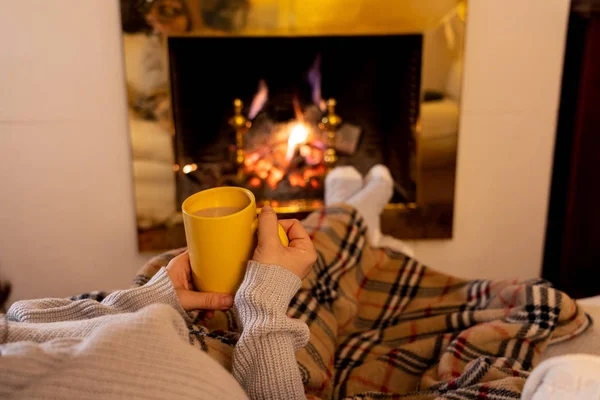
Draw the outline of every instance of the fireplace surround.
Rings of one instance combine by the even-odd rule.
[[[124,40],[140,250],[159,250],[185,245],[178,204],[195,191],[221,185],[239,185],[254,191],[259,206],[269,204],[285,216],[301,217],[323,205],[323,180],[330,169],[339,165],[352,165],[364,174],[373,164],[382,163],[390,168],[395,182],[394,196],[382,215],[382,230],[399,238],[448,238],[452,237],[453,200],[465,15],[463,2],[451,0],[425,5],[411,1],[401,4],[390,2],[387,11],[363,1],[359,11],[347,20],[315,19],[307,7],[266,6],[260,2],[234,2],[246,5],[227,17],[210,19],[209,14],[190,6],[196,0],[170,0],[168,4],[185,3],[181,13],[172,13],[176,23],[169,25],[169,14],[159,24],[138,18],[136,27],[130,16],[147,11],[131,8],[123,14]],[[343,8],[343,4],[335,1],[318,7]],[[183,11],[194,13],[185,26]],[[122,8],[129,6],[128,0],[121,0]]]

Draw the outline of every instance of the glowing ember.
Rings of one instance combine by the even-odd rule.
[[[306,182],[300,173],[296,172],[295,172],[291,174],[290,174],[288,178],[291,186],[294,187],[302,187],[302,188],[306,187]]]
[[[286,160],[289,162],[293,158],[297,145],[304,143],[307,139],[309,131],[305,125],[301,123],[296,123],[291,130],[290,136],[288,140],[288,146],[286,156]]]
[[[246,167],[250,167],[257,163],[258,159],[259,161],[261,157],[260,153],[256,152],[245,156],[244,163],[244,164]]]
[[[270,188],[273,189],[277,188],[278,183],[283,179],[284,175],[284,171],[276,167],[273,167],[270,171],[270,173],[266,180]]]
[[[267,178],[269,174],[269,170],[272,168],[272,164],[267,161],[263,159],[261,159],[256,163],[254,167],[254,171],[255,171],[257,176],[262,179],[266,179]]]
[[[313,168],[305,169],[303,173],[303,179],[308,180],[314,177],[317,177],[322,176],[325,174],[326,170],[324,166],[320,164],[320,166]]]
[[[249,185],[252,187],[256,188],[260,187],[262,182],[260,178],[256,177],[252,177],[249,181]]]

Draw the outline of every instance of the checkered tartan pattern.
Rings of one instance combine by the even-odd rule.
[[[542,280],[518,281],[464,280],[438,272],[405,255],[386,249],[371,249],[366,242],[366,226],[361,216],[349,206],[327,207],[312,214],[303,223],[310,234],[318,252],[318,260],[290,305],[288,316],[306,321],[312,335],[307,346],[296,353],[308,399],[518,399],[526,378],[548,344],[569,339],[591,326],[591,320],[574,301]],[[232,349],[238,337],[236,322],[232,312],[218,313],[214,319],[202,325],[200,314],[190,332],[190,343],[206,351],[230,370]],[[137,275],[134,286],[142,285],[182,249],[152,259]]]

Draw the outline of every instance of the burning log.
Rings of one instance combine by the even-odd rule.
[[[293,173],[288,176],[288,179],[292,187],[300,187],[305,188],[306,186],[306,181],[300,173],[296,172]]]
[[[262,155],[258,152],[255,152],[251,153],[247,153],[245,156],[244,160],[244,164],[247,168],[251,168],[260,160],[261,156]]]
[[[326,169],[324,165],[319,165],[319,166],[312,168],[308,168],[304,170],[303,174],[303,178],[307,181],[314,177],[320,177],[326,174]]]
[[[259,178],[264,180],[265,179],[269,176],[269,172],[273,166],[271,163],[264,159],[259,159],[254,166],[254,171]]]
[[[270,173],[268,173],[268,177],[266,179],[267,184],[268,184],[271,189],[276,189],[278,184],[283,178],[285,174],[285,173],[282,169],[275,167],[270,168]]]
[[[269,155],[272,161],[273,165],[275,165],[279,167],[284,168],[289,162],[286,158],[286,150],[284,149],[288,148],[284,145],[285,146],[278,145],[280,146],[273,146],[273,150]]]
[[[312,166],[316,166],[322,163],[324,158],[324,152],[320,149],[312,146],[308,146],[307,145],[308,149],[304,149],[304,153],[303,156],[307,165]],[[301,153],[302,155],[302,148]]]

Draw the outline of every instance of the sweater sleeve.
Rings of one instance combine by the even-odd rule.
[[[73,301],[68,299],[52,298],[21,301],[14,303],[7,312],[8,321],[35,323],[44,323],[81,320],[122,313],[135,312],[151,304],[159,303],[169,305],[179,312],[186,321],[190,323],[190,318],[180,305],[173,287],[165,268],[161,268],[147,284],[141,287],[117,291],[110,294],[101,302],[89,299]]]
[[[250,261],[242,284],[235,297],[235,304],[242,329],[242,334],[234,350],[233,361],[233,373],[251,399],[305,399],[302,380],[295,356],[295,351],[305,346],[309,338],[309,329],[305,323],[297,319],[290,319],[286,314],[289,303],[300,287],[302,282],[295,274],[279,266],[261,264]]]

